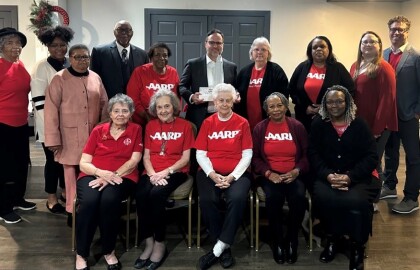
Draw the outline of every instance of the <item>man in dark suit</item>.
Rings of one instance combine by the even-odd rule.
[[[133,35],[133,31],[129,22],[124,20],[117,22],[114,28],[114,35],[116,39],[112,43],[93,48],[91,56],[91,64],[90,69],[96,72],[101,77],[109,99],[118,93],[126,93],[126,87],[132,72],[136,67],[149,62],[147,54],[144,50],[131,44],[130,41]]]
[[[188,60],[183,71],[180,81],[179,88],[180,94],[187,103],[188,107],[186,114],[186,118],[195,124],[198,130],[200,128],[202,123],[207,116],[215,112],[212,102],[205,102],[200,96],[199,91],[200,87],[209,87],[211,88],[222,82],[235,85],[237,74],[237,65],[221,57],[223,51],[224,37],[222,32],[216,28],[207,33],[205,43],[206,55],[196,58]]]
[[[400,141],[402,142],[406,156],[406,179],[404,189],[404,197],[401,202],[393,206],[392,211],[403,214],[407,214],[419,209],[418,199],[420,184],[420,158],[419,135],[420,101],[420,55],[408,42],[408,37],[411,23],[405,16],[397,16],[389,20],[388,24],[391,47],[384,51],[384,58],[395,68],[397,84],[398,132],[393,132],[388,141],[385,153],[385,179],[380,197],[382,199],[397,197],[396,187],[397,181],[396,174],[399,162],[399,155]]]

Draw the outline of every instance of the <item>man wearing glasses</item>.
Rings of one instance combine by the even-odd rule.
[[[126,87],[132,72],[137,67],[149,62],[147,54],[144,50],[131,44],[130,41],[133,35],[133,31],[131,25],[128,21],[123,20],[118,22],[117,22],[114,28],[114,35],[116,39],[111,43],[93,48],[91,58],[91,64],[90,69],[96,72],[101,77],[109,99],[118,93],[126,93]]]
[[[221,57],[224,43],[224,35],[219,29],[212,29],[207,35],[205,42],[206,55],[196,58],[188,60],[184,68],[180,81],[179,88],[180,94],[187,103],[188,107],[186,115],[186,118],[195,124],[198,130],[205,118],[215,112],[214,103],[200,95],[200,88],[202,93],[208,92],[208,88],[212,88],[220,83],[225,83],[235,85],[237,73],[237,65]]]
[[[396,175],[399,163],[399,155],[400,141],[401,139],[406,156],[406,179],[404,189],[404,197],[401,202],[393,206],[392,211],[402,214],[407,214],[419,209],[418,199],[420,184],[420,158],[419,135],[420,101],[420,54],[408,43],[408,39],[411,22],[405,16],[397,16],[389,20],[388,24],[391,47],[384,51],[384,57],[393,67],[396,73],[397,87],[398,132],[392,132],[387,144],[385,152],[385,169],[384,173],[385,179],[381,192],[380,199],[397,198],[396,185],[398,181]]]

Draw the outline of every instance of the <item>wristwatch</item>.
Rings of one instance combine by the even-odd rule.
[[[170,175],[174,174],[174,170],[170,167],[168,168],[169,172]]]

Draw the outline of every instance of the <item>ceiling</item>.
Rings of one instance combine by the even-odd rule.
[[[411,0],[325,0],[328,2],[404,2],[409,1]]]

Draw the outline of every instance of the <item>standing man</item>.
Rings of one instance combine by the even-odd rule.
[[[389,35],[392,46],[384,51],[384,57],[393,67],[396,73],[397,87],[398,132],[393,132],[388,141],[386,149],[385,168],[385,180],[381,192],[380,199],[393,198],[397,197],[396,185],[397,181],[396,174],[399,162],[399,151],[400,141],[402,142],[406,156],[406,179],[404,189],[404,197],[401,202],[393,206],[392,211],[403,214],[407,214],[419,209],[418,199],[420,184],[420,158],[419,135],[420,101],[420,54],[408,43],[408,39],[411,22],[405,16],[397,16],[388,20]]]
[[[130,41],[133,35],[132,27],[128,21],[124,20],[117,22],[114,28],[114,35],[116,39],[112,43],[93,48],[91,56],[91,64],[90,69],[97,73],[101,77],[109,99],[118,93],[126,93],[126,87],[132,72],[137,67],[149,62],[147,54],[143,49],[130,44]]]
[[[200,88],[212,88],[220,83],[225,83],[235,85],[237,74],[237,65],[221,57],[224,43],[224,36],[222,32],[216,28],[207,33],[205,43],[206,55],[196,58],[188,60],[180,80],[179,88],[180,94],[188,104],[186,118],[195,124],[198,130],[200,128],[202,123],[206,117],[214,113],[215,110],[213,102],[207,102],[203,100],[202,95],[200,98]]]

